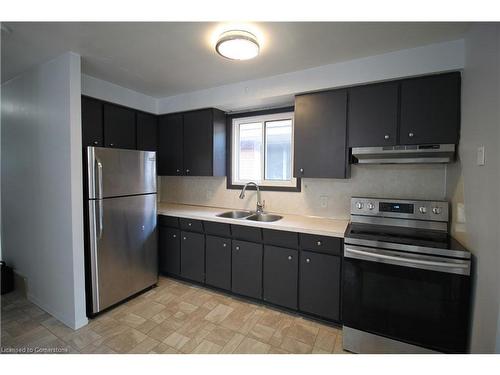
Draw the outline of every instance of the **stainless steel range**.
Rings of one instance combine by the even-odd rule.
[[[449,204],[443,201],[401,200],[390,199],[356,198],[351,199],[351,222],[345,233],[342,300],[343,340],[344,349],[358,353],[428,353],[433,352],[462,353],[467,352],[470,299],[471,254],[449,235]]]

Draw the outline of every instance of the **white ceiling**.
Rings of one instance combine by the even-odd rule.
[[[469,24],[464,23],[333,23],[256,23],[243,25],[258,36],[262,43],[261,54],[255,59],[247,61],[231,61],[218,56],[213,49],[214,38],[226,29],[243,26],[218,23],[116,23],[105,22],[101,23],[4,23],[11,32],[2,31],[1,50],[1,80],[4,82],[35,65],[48,60],[70,49],[82,56],[82,72],[95,77],[156,97],[164,97],[246,80],[254,79],[417,46],[462,38]]]

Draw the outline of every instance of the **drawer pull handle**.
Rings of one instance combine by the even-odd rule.
[[[385,140],[388,140],[390,137],[387,133],[384,137]]]
[[[188,237],[183,237],[183,240],[186,240],[187,238]]]
[[[237,246],[236,245],[235,250],[239,250],[240,248],[241,247]]]
[[[189,221],[188,226],[191,227],[192,225],[191,221],[190,223]]]
[[[177,237],[175,233],[172,237],[175,238]]]
[[[310,258],[306,258],[306,263],[310,263],[311,259],[310,261]]]
[[[288,256],[288,260],[290,261],[294,258],[292,256]]]
[[[223,243],[223,247],[227,247],[227,244],[225,243]]]
[[[321,246],[322,245],[322,241],[317,241],[317,246]]]
[[[179,173],[180,173],[180,169],[176,169],[176,172]]]

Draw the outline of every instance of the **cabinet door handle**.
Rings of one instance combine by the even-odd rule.
[[[302,168],[299,169],[300,173],[304,173],[304,169]]]
[[[384,137],[385,140],[388,140],[390,137],[390,135],[386,134]]]
[[[241,247],[237,246],[236,245],[235,250],[239,250],[240,248]]]
[[[177,237],[175,233],[172,237],[175,238]]]
[[[292,256],[288,256],[288,260],[290,261],[294,258]]]
[[[183,240],[186,240],[187,238],[188,237],[183,237]]]
[[[414,137],[414,133],[413,132],[409,132],[408,136],[411,138]]]
[[[192,225],[191,221],[190,223],[189,221],[188,226],[191,227]]]
[[[322,241],[317,241],[317,246],[321,246],[322,245]]]
[[[109,144],[110,147],[114,147],[114,144],[112,143]]]
[[[176,173],[180,173],[180,169],[176,169]]]
[[[310,261],[310,258],[306,258],[306,263],[310,263],[311,259]]]
[[[227,244],[225,243],[223,243],[223,247],[227,247]]]
[[[97,140],[93,142],[94,145],[98,145],[99,144],[99,140],[98,142]]]
[[[190,170],[188,169],[186,169],[186,173],[190,173]]]

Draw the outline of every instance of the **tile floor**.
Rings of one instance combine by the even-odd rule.
[[[346,353],[342,349],[342,333],[340,329],[318,323],[314,321],[247,302],[200,287],[189,285],[173,279],[161,277],[157,287],[101,315],[79,330],[73,331],[15,292],[1,296],[1,345],[3,354],[17,349],[18,352],[61,353],[278,353],[315,353],[319,354]]]

